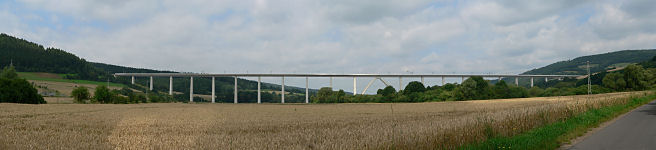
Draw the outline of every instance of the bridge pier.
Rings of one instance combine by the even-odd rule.
[[[309,80],[307,76],[306,77],[306,82],[305,97],[305,103],[309,103]]]
[[[353,77],[353,95],[356,95],[357,93],[357,87],[356,82],[357,84],[356,77]]]
[[[131,76],[131,84],[133,84],[134,86],[135,82],[135,77],[133,76]]]
[[[330,87],[332,91],[333,88],[333,77],[330,77]]]
[[[530,79],[530,87],[533,87],[534,85],[534,79],[532,76]]]
[[[443,76],[440,78],[442,79],[441,83],[442,81],[442,86],[446,85],[445,84],[445,77]]]
[[[189,98],[190,102],[193,102],[193,77],[194,76],[190,77],[190,100]]]
[[[284,80],[285,82],[284,78],[285,79],[283,75],[282,78],[282,83],[281,87],[282,85],[281,92],[281,103],[285,104],[283,103],[285,103],[285,85]]]
[[[422,85],[426,86],[424,81],[424,77],[422,76],[420,77]]]
[[[516,86],[519,86],[518,82],[519,83],[518,81],[518,77],[515,77],[515,82]]]
[[[258,90],[257,88],[258,92],[257,90],[258,94],[258,98],[257,96],[258,103],[261,103],[261,76],[258,76]]]
[[[211,102],[214,103],[215,103],[215,97],[216,99],[215,92],[215,78],[216,77],[212,76],[212,95]]]
[[[150,83],[149,88],[151,92],[153,89],[153,76],[150,76]]]
[[[234,103],[238,103],[238,90],[237,83],[238,81],[237,76],[234,76]]]
[[[173,88],[172,87],[172,83],[173,79],[171,75],[170,77],[169,86],[169,95],[172,95]]]

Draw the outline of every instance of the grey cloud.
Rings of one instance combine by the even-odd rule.
[[[345,0],[335,1],[330,0],[326,1],[321,1],[320,4],[325,5],[326,12],[325,12],[329,19],[349,23],[353,23],[357,24],[362,23],[370,23],[388,17],[402,17],[414,14],[418,10],[427,7],[426,5],[434,1],[426,0],[410,0],[401,2],[392,0],[359,0],[355,1],[349,0]]]
[[[525,22],[529,22],[542,19],[546,17],[557,16],[564,11],[586,3],[589,1],[555,0],[550,1],[530,0],[507,0],[503,1],[478,1],[472,2],[472,4],[465,7],[462,11],[462,15],[465,19],[482,20],[497,25],[505,26]]]
[[[647,10],[632,12],[628,10],[639,9],[628,4],[614,7],[591,7],[596,10],[589,20],[579,23],[575,16],[567,15],[590,4],[585,1],[482,1],[448,2],[441,6],[431,6],[431,1],[270,1],[263,0],[251,1],[99,1],[65,1],[58,4],[48,1],[26,0],[31,9],[38,8],[73,18],[115,22],[111,29],[105,30],[76,24],[70,28],[82,30],[70,35],[62,31],[26,27],[27,22],[13,14],[0,11],[0,16],[9,16],[10,24],[0,24],[0,30],[25,35],[39,35],[31,38],[42,44],[55,41],[56,45],[90,60],[128,66],[182,71],[203,72],[296,72],[359,73],[404,73],[408,71],[419,73],[510,73],[517,73],[573,57],[620,49],[653,47],[656,36],[649,27],[652,23],[649,18],[633,14],[650,14]],[[616,10],[627,15],[619,19],[610,12]],[[626,26],[621,25],[628,20],[639,20]],[[617,34],[617,38],[609,38],[605,35]],[[610,5],[606,2],[598,2],[600,6]]]

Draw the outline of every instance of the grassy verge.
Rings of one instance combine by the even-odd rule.
[[[614,118],[635,108],[645,104],[656,98],[656,94],[653,94],[638,98],[634,98],[624,104],[613,105],[589,110],[565,120],[557,122],[533,129],[521,134],[509,137],[494,137],[479,143],[464,146],[459,149],[555,149],[559,147],[561,143],[567,142],[572,139],[582,135],[590,128],[599,126],[599,124]]]
[[[56,82],[74,83],[79,84],[83,84],[102,85],[107,85],[107,83],[106,82],[102,82],[85,80],[76,80],[64,79],[52,78],[42,77],[38,76],[33,73],[29,72],[18,72],[19,77],[23,78],[27,80],[49,81]],[[123,87],[127,87],[125,85],[116,83],[109,83],[109,86]]]

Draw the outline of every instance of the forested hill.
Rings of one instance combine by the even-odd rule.
[[[72,79],[101,80],[109,76],[108,74],[99,70],[86,61],[72,54],[56,48],[44,48],[43,46],[21,39],[13,37],[3,33],[4,34],[0,34],[0,66],[8,66],[12,61],[17,70],[28,72],[46,72],[63,74],[67,74],[66,77]]]
[[[96,68],[108,73],[112,74],[115,73],[175,73],[177,72],[169,71],[162,71],[149,69],[137,68],[127,67],[114,65],[101,63],[91,62],[90,62],[92,66],[96,67]]]
[[[590,68],[591,72],[599,72],[615,68],[620,68],[632,63],[637,63],[647,61],[653,58],[656,54],[656,49],[651,49],[649,50],[625,50],[594,55],[586,56],[579,57],[572,60],[563,61],[551,64],[547,66],[522,73],[523,74],[562,74],[579,75],[587,73],[586,66],[586,61],[590,61]]]

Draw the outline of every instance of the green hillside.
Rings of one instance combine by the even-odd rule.
[[[647,50],[625,50],[600,54],[578,57],[574,59],[570,60],[557,62],[540,68],[531,70],[521,74],[555,74],[578,75],[587,75],[586,65],[586,61],[590,61],[590,67],[591,73],[596,74],[591,77],[593,84],[601,84],[601,81],[606,74],[606,70],[611,70],[617,68],[622,68],[630,64],[639,64],[647,68],[656,67],[650,60],[656,56],[656,50],[652,49]],[[549,87],[556,85],[560,81],[550,80],[547,84],[542,77],[542,79],[535,79],[534,85],[542,88]],[[530,78],[519,78],[520,86],[529,87],[530,85]],[[514,83],[514,78],[504,78],[503,80],[509,83]],[[587,80],[584,84],[583,80],[580,82],[576,82],[575,86],[587,84]]]
[[[67,74],[57,74],[62,77],[62,78],[45,77],[36,75],[36,73],[32,72],[17,72],[18,76],[27,80],[34,80],[45,81],[62,82],[71,83],[84,84],[103,85],[107,85],[107,83],[106,82],[96,81],[85,80],[69,79],[64,79],[63,77],[67,76],[65,75]],[[125,85],[124,84],[114,83],[109,83],[109,86],[121,87],[125,87]]]
[[[551,64],[541,68],[535,69],[522,73],[523,74],[557,74],[580,75],[587,74],[586,67],[586,61],[590,61],[590,68],[591,72],[600,72],[617,67],[623,67],[629,64],[642,62],[647,61],[653,58],[656,54],[656,50],[651,49],[649,50],[625,50],[594,55],[586,56],[579,57],[571,60],[563,61]]]
[[[85,60],[65,51],[54,48],[44,48],[43,46],[21,39],[16,38],[5,34],[0,34],[0,61],[0,66],[7,66],[12,62],[16,69],[17,70],[25,72],[46,72],[62,74],[67,74],[65,78],[72,79],[81,79],[99,81],[106,80],[108,74],[98,70]]]
[[[144,73],[142,72],[176,73],[172,71],[164,71],[140,68],[135,68],[87,61],[63,50],[52,48],[45,48],[41,45],[2,33],[0,39],[0,66],[8,66],[11,62],[15,66],[16,70],[21,72],[21,77],[31,80],[41,80],[62,82],[85,83],[103,83],[108,81],[117,85],[126,85],[134,89],[143,90],[149,84],[147,78],[138,78],[136,82],[136,86],[130,84],[130,78],[126,77],[113,77],[112,73],[127,72]],[[233,94],[234,79],[230,77],[216,77],[216,84],[217,100],[228,102],[232,102]],[[238,84],[240,91],[238,95],[240,100],[244,102],[254,102],[257,96],[257,92],[253,92],[257,89],[257,82],[243,79],[239,79]],[[196,78],[194,81],[194,94],[211,95],[211,78]],[[174,85],[174,91],[183,93],[174,96],[180,99],[188,99],[188,94],[190,82],[188,78],[175,78]],[[305,88],[286,86],[286,91],[291,93],[286,95],[286,102],[300,102],[304,101]],[[163,93],[167,93],[169,88],[169,82],[168,78],[154,78],[154,91],[159,91]],[[264,102],[280,102],[280,95],[275,93],[262,93],[262,98]],[[32,75],[32,72],[42,72],[59,74],[62,78],[44,78]],[[281,89],[280,85],[267,83],[263,83],[262,86],[263,91],[278,91]],[[316,93],[316,90],[312,89],[311,94]]]

